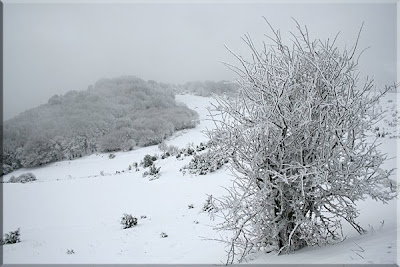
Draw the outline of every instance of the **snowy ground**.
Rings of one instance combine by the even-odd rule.
[[[232,178],[228,170],[224,169],[205,176],[183,176],[179,169],[190,161],[190,156],[178,161],[175,157],[157,161],[156,165],[161,168],[161,178],[151,181],[142,177],[143,168],[138,172],[128,170],[128,166],[134,162],[140,162],[146,154],[162,154],[157,145],[128,152],[115,153],[115,159],[109,159],[107,154],[98,154],[71,161],[59,162],[36,168],[18,170],[3,177],[3,181],[7,181],[12,175],[17,176],[28,171],[35,174],[39,181],[25,184],[3,183],[4,233],[21,228],[21,243],[3,246],[3,263],[197,263],[220,264],[225,262],[226,256],[224,244],[211,240],[231,233],[218,233],[213,230],[213,226],[218,223],[218,219],[213,221],[201,210],[208,195],[219,196],[225,193],[222,187],[230,185]],[[369,200],[358,204],[361,212],[359,220],[364,228],[371,230],[367,234],[360,236],[346,224],[344,228],[347,238],[344,242],[334,245],[306,248],[289,255],[281,255],[257,253],[247,257],[247,263],[294,263],[298,264],[317,263],[357,264],[376,263],[396,263],[398,254],[397,235],[396,200],[392,201],[387,205]],[[207,139],[201,131],[213,127],[213,123],[208,120],[206,108],[212,99],[197,96],[183,95],[177,96],[177,100],[185,103],[200,114],[200,124],[196,128],[179,132],[167,141],[168,146],[172,144],[182,148],[192,142],[196,145]],[[387,167],[396,167],[396,147],[398,139],[392,137],[400,130],[388,124],[398,115],[392,116],[396,107],[395,93],[391,93],[381,102],[390,110],[387,121],[381,121],[381,127],[391,133],[382,138],[382,149],[393,159],[387,162]],[[138,218],[138,226],[130,229],[121,229],[120,219],[125,212]],[[167,233],[169,237],[161,238],[161,232]],[[67,254],[67,249],[72,249],[75,254]],[[191,204],[195,205],[192,210],[187,207]]]

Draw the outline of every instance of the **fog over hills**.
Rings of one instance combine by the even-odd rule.
[[[177,84],[200,80],[235,80],[237,76],[220,62],[237,64],[236,60],[225,47],[246,58],[250,51],[241,38],[246,32],[251,35],[257,48],[262,49],[264,34],[271,34],[262,16],[267,18],[275,28],[280,30],[283,38],[290,38],[288,31],[295,31],[294,17],[301,25],[307,25],[311,38],[332,39],[340,32],[336,43],[341,47],[352,47],[355,43],[360,26],[364,25],[358,45],[359,51],[368,47],[360,61],[361,78],[365,75],[373,75],[379,86],[393,82],[396,77],[396,3],[387,1],[350,2],[302,1],[296,4],[291,1],[210,1],[131,1],[91,0],[86,1],[62,0],[47,1],[31,0],[4,0],[4,119],[9,119],[27,109],[46,103],[51,96],[65,93],[71,90],[84,90],[99,79],[118,77],[122,75],[136,75],[142,79]]]
[[[11,119],[6,121],[4,125],[4,174],[20,167],[31,167],[65,159],[72,159],[96,152],[109,152],[122,150],[127,151],[135,148],[157,144],[178,130],[195,127],[198,116],[196,112],[176,102],[174,94],[178,92],[189,92],[202,95],[210,95],[214,93],[234,93],[236,86],[222,82],[195,82],[177,86],[148,81],[132,76],[126,76],[112,79],[102,79],[84,91],[70,91],[63,95],[55,95],[49,99],[47,103],[26,111]]]

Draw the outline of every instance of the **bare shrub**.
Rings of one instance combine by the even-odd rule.
[[[249,61],[231,52],[239,61],[241,68],[226,64],[239,75],[238,82],[240,86],[238,97],[232,101],[219,97],[218,104],[223,120],[215,120],[218,129],[208,132],[215,147],[227,155],[232,165],[236,179],[227,196],[213,201],[220,211],[224,221],[217,229],[234,231],[232,239],[225,241],[229,247],[227,263],[232,263],[237,255],[240,261],[250,252],[272,247],[281,254],[296,250],[304,246],[335,242],[342,239],[342,221],[347,222],[361,234],[366,231],[356,222],[359,213],[355,203],[367,196],[385,203],[396,196],[396,182],[390,178],[393,170],[385,170],[381,167],[386,158],[378,149],[378,143],[367,140],[367,134],[383,116],[377,107],[378,99],[391,88],[387,87],[380,93],[373,90],[373,79],[368,79],[359,85],[356,69],[359,57],[355,54],[357,42],[353,49],[341,52],[335,45],[335,41],[310,40],[307,29],[297,24],[297,33],[292,35],[292,43],[286,45],[282,40],[280,34],[267,22],[272,32],[272,44],[266,44],[259,52],[248,35],[244,39],[252,54]]]

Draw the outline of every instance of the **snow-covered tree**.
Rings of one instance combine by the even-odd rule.
[[[231,53],[240,61],[240,68],[230,64],[226,65],[238,74],[239,96],[231,102],[225,98],[217,98],[222,120],[215,119],[217,128],[208,134],[216,147],[227,154],[236,178],[227,196],[214,201],[225,221],[216,229],[234,231],[233,238],[225,240],[229,247],[227,263],[232,263],[239,255],[239,262],[250,252],[260,250],[274,250],[285,253],[307,246],[331,242],[342,238],[341,224],[347,222],[361,234],[366,231],[356,222],[358,214],[356,202],[368,197],[385,202],[396,196],[396,183],[391,178],[392,171],[380,168],[386,157],[380,152],[374,135],[368,132],[382,116],[377,106],[379,98],[391,88],[387,88],[378,93],[374,88],[373,80],[368,78],[360,84],[357,69],[360,54],[355,54],[360,32],[353,49],[341,51],[335,44],[336,38],[332,41],[310,40],[307,28],[296,23],[297,31],[290,44],[285,44],[279,33],[267,22],[272,32],[272,43],[265,44],[259,52],[248,35],[243,39],[251,50],[251,59],[247,60],[241,56]]]

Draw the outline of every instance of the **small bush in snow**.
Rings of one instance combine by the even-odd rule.
[[[2,240],[1,238],[1,245],[10,244],[12,244],[20,242],[20,231],[19,227],[16,231],[12,231],[8,233],[7,232]]]
[[[171,145],[170,145],[167,150],[167,152],[168,152],[172,155],[174,155],[178,153],[179,149],[177,146]]]
[[[158,168],[153,164],[152,164],[149,169],[149,171],[145,171],[143,174],[143,177],[150,176],[149,179],[150,180],[158,179],[160,176],[160,172],[159,174],[161,167],[158,167]]]
[[[164,143],[166,142],[162,142],[158,147],[163,153],[165,156],[168,152],[169,156],[174,155],[175,155],[179,152],[179,148],[178,147],[173,145],[169,145],[169,146]]]
[[[9,180],[10,183],[22,183],[31,182],[37,180],[35,175],[31,173],[28,173],[24,174],[19,175],[21,176],[16,177],[12,176]]]
[[[74,254],[75,253],[73,249],[67,249],[67,252],[65,253],[70,254]]]
[[[150,173],[148,174],[152,175],[156,175],[160,173],[159,172],[161,168],[162,167],[158,167],[158,168],[153,164],[154,165],[150,166],[149,171],[150,169]]]
[[[144,168],[151,166],[153,164],[153,160],[154,162],[157,158],[155,156],[151,156],[148,154],[144,156],[142,163]]]
[[[195,150],[193,148],[189,147],[188,147],[185,152],[185,156],[187,156],[195,154]]]
[[[139,171],[138,163],[136,162],[135,161],[132,165],[132,166],[135,170],[136,172]]]
[[[114,153],[110,153],[108,156],[109,159],[111,159],[115,158],[115,154]]]
[[[158,145],[158,148],[165,153],[166,152],[168,147],[166,143],[163,141]]]
[[[171,156],[169,152],[165,152],[165,153],[161,155],[161,159],[164,159],[169,157],[170,156]]]
[[[131,228],[137,225],[137,218],[132,216],[133,215],[128,214],[124,214],[122,218],[121,219],[121,223],[123,227],[123,229]]]
[[[160,234],[161,238],[165,238],[169,236],[164,232],[163,232]]]
[[[197,147],[196,145],[196,151],[199,152],[203,151],[207,148],[207,144],[205,144],[201,142]]]
[[[209,195],[209,196],[206,201],[203,207],[203,211],[206,212],[210,212],[216,209],[215,208],[215,207],[213,203],[212,202],[213,198],[212,195]]]
[[[225,156],[224,156],[220,153],[214,153],[216,152],[210,150],[205,153],[201,154],[195,155],[189,164],[184,166],[181,171],[185,174],[186,170],[191,174],[201,175],[205,175],[208,173],[213,172],[221,168],[224,164],[228,162],[228,161]]]
[[[376,137],[380,137],[384,138],[386,135],[390,135],[389,134],[388,130],[387,132],[385,128],[381,129],[379,128],[381,127],[377,126],[374,129],[374,131],[376,135]]]

